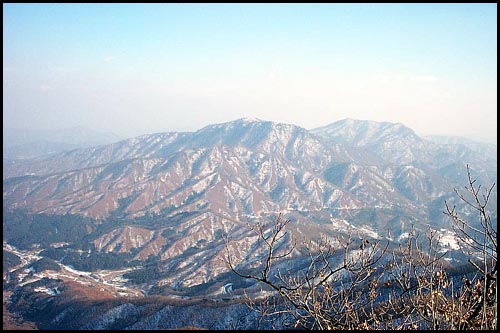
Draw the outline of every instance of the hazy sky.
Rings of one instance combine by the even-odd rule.
[[[345,118],[400,122],[412,128],[419,134],[461,135],[496,142],[497,119],[497,4],[142,4],[3,4],[3,128],[58,128],[82,126],[126,136],[163,131],[192,131],[209,124],[249,117],[291,123],[308,128],[315,128]]]

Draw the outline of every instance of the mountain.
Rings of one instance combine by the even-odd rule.
[[[448,172],[451,168],[455,171],[464,170],[467,163],[471,165],[476,174],[481,175],[482,183],[492,183],[496,179],[497,155],[497,145],[476,142],[462,138],[438,136],[420,137],[411,129],[399,123],[379,122],[348,119],[344,119],[320,128],[312,129],[311,133],[321,136],[330,143],[339,143],[364,151],[363,155],[374,154],[382,159],[375,163],[371,156],[369,164],[384,165],[405,165],[410,164],[428,170],[432,170],[443,176],[449,177],[453,182],[461,182],[464,178],[463,171],[456,173]]]
[[[31,159],[4,161],[3,187],[4,219],[4,250],[19,257],[22,262],[9,268],[7,287],[39,283],[52,291],[71,280],[79,285],[92,285],[103,289],[112,297],[164,295],[177,298],[219,299],[239,297],[250,290],[258,294],[259,287],[248,280],[235,278],[224,263],[226,252],[224,237],[229,236],[229,249],[238,261],[257,263],[262,254],[256,248],[257,236],[245,226],[261,221],[272,222],[280,212],[291,221],[289,226],[293,236],[281,239],[280,247],[290,246],[294,238],[309,240],[325,235],[329,238],[354,232],[378,239],[386,238],[388,228],[393,240],[402,237],[411,225],[424,232],[429,224],[443,236],[449,234],[449,222],[442,213],[445,199],[455,204],[453,187],[463,187],[466,162],[472,166],[473,174],[481,175],[481,181],[496,180],[496,154],[484,156],[480,147],[475,150],[462,144],[435,143],[420,137],[402,124],[380,123],[347,119],[310,131],[298,126],[255,119],[239,119],[231,122],[209,125],[195,132],[150,134],[100,146],[76,149]],[[61,267],[61,272],[29,270],[42,257]],[[495,191],[492,207],[497,208]],[[450,244],[442,243],[443,248],[452,248]],[[62,280],[61,285],[52,281],[56,278]]]
[[[428,203],[450,193],[453,185],[462,181],[466,162],[470,161],[473,169],[487,181],[496,180],[496,155],[484,155],[461,144],[436,144],[419,137],[410,129],[401,124],[383,123],[347,119],[310,131],[297,126],[253,119],[240,119],[232,122],[211,125],[191,133],[163,133],[140,136],[111,144],[59,153],[45,158],[4,162],[4,206],[8,209],[26,209],[32,213],[61,214],[74,214],[98,218],[132,218],[178,212],[205,212],[211,216],[219,215],[237,219],[282,211],[297,212],[323,212],[328,216],[336,216],[350,210],[373,209],[402,210],[411,215],[425,210]],[[425,220],[433,220],[435,213],[428,213]]]
[[[338,142],[343,144],[360,148],[373,152],[384,160],[384,163],[400,164],[408,164],[412,163],[422,156],[427,149],[427,142],[415,134],[414,131],[399,123],[378,122],[370,121],[358,121],[351,119],[345,119],[320,128],[314,129],[310,132],[323,137],[332,143]]]
[[[304,190],[321,172],[334,157],[336,161],[349,161],[348,153],[337,146],[327,147],[304,129],[295,126],[261,121],[250,122],[242,120],[235,122],[207,127],[193,133],[147,135],[105,146],[62,153],[50,158],[6,167],[3,174],[10,178],[5,183],[9,185],[4,192],[5,202],[15,208],[30,207],[33,212],[66,213],[81,214],[96,217],[108,217],[112,213],[123,209],[126,215],[139,216],[149,213],[157,213],[168,207],[186,205],[186,197],[191,195],[194,207],[198,199],[202,203],[209,201],[211,205],[224,207],[240,215],[265,210],[276,211],[280,201],[283,208],[290,206],[310,206],[307,192],[315,189]],[[330,193],[316,194],[315,205],[322,205],[322,201],[333,200],[334,188],[325,183]],[[234,202],[242,200],[241,195],[250,198],[245,210]],[[118,200],[128,200],[127,207],[122,207]]]
[[[344,119],[325,126],[314,129],[311,132],[326,138],[332,142],[337,142],[351,146],[367,146],[377,144],[384,144],[388,142],[412,142],[413,145],[422,143],[422,139],[416,135],[414,131],[400,123],[380,122],[362,120]]]

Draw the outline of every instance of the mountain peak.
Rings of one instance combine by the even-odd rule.
[[[322,136],[329,140],[338,141],[345,144],[356,146],[361,146],[382,141],[395,140],[405,138],[409,138],[421,141],[422,139],[417,136],[413,130],[401,123],[379,122],[368,120],[358,120],[347,118],[322,127],[311,130],[314,134]]]
[[[260,122],[265,121],[255,117],[242,117],[244,118],[237,119],[236,122],[249,122],[251,123],[256,122]]]
[[[407,128],[405,125],[399,122],[377,121],[371,120],[367,120],[350,118],[346,118],[334,122],[328,125],[322,127],[327,127],[329,126],[341,124],[345,126],[367,126],[388,127],[399,127],[397,128],[403,127]]]

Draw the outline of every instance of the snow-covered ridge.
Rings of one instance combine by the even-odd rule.
[[[428,142],[403,125],[346,119],[315,130],[308,131],[298,126],[246,118],[235,121],[207,126],[197,131],[188,133],[163,133],[141,136],[109,145],[77,150],[46,159],[7,166],[5,174],[9,175],[4,182],[4,201],[9,208],[28,208],[35,212],[54,214],[72,213],[104,218],[118,210],[135,217],[151,213],[158,214],[169,207],[185,208],[189,211],[203,206],[211,209],[225,202],[229,212],[252,215],[263,207],[303,208],[314,210],[313,206],[319,205],[327,209],[342,207],[415,207],[450,191],[450,185],[459,178],[452,178],[454,168],[458,168],[470,159],[484,169],[490,180],[496,179],[496,156],[477,154],[463,147],[457,150]],[[218,184],[228,184],[228,188],[244,187],[247,191],[220,192]],[[331,138],[340,138],[352,145],[331,144]],[[363,158],[363,149],[370,151],[377,159]],[[315,185],[301,175],[307,174],[316,178]],[[11,178],[10,175],[24,176],[28,174],[32,177]],[[219,196],[236,196],[229,201]],[[126,207],[122,207],[125,198],[129,201]]]

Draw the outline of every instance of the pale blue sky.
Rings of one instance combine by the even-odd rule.
[[[4,127],[55,128],[82,126],[126,136],[161,131],[195,130],[208,124],[248,117],[291,123],[308,128],[318,127],[345,118],[400,122],[412,128],[419,134],[461,135],[496,142],[497,117],[497,4],[127,4],[3,4],[3,89]]]

